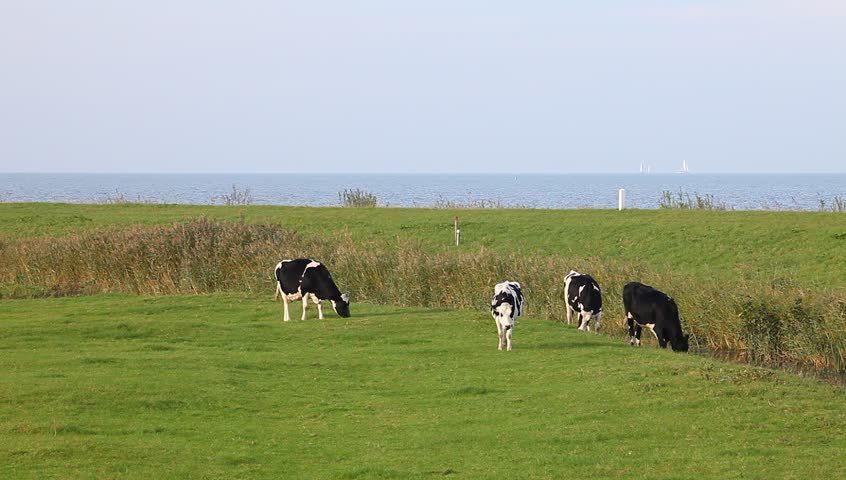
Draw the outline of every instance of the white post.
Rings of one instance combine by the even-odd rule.
[[[457,215],[454,219],[454,227],[455,245],[459,247],[460,239],[460,238],[459,217],[458,219]]]
[[[625,209],[626,207],[626,190],[624,189],[619,189],[618,194],[618,210],[621,211]]]

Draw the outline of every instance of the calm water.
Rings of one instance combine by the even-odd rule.
[[[465,174],[459,175],[339,174],[0,174],[0,201],[44,201],[81,203],[102,202],[118,193],[130,199],[168,203],[206,204],[235,185],[240,189],[249,188],[256,204],[325,206],[338,204],[338,192],[346,188],[360,188],[376,193],[381,204],[395,206],[429,206],[441,200],[467,203],[480,200],[498,202],[505,205],[539,208],[615,208],[617,188],[627,188],[628,206],[639,208],[656,208],[662,191],[667,190],[713,194],[717,200],[739,209],[818,209],[820,197],[830,200],[837,196],[846,197],[846,174],[759,175],[747,174],[651,174],[505,175]]]

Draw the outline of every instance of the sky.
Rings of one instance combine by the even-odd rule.
[[[656,172],[677,170],[685,159],[693,172],[846,172],[846,0],[587,1],[406,0],[280,1],[147,0],[142,2],[3,0],[0,4],[0,172],[220,172],[425,173],[448,172],[531,173],[634,172],[642,161]]]

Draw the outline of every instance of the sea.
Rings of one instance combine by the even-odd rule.
[[[96,174],[0,173],[0,202],[36,202],[103,203],[119,201],[178,204],[221,204],[223,196],[234,188],[241,192],[248,191],[252,204],[272,205],[339,206],[339,192],[348,189],[360,189],[375,194],[381,206],[422,207],[451,204],[560,209],[581,208],[616,209],[619,189],[626,189],[627,208],[657,209],[664,192],[686,196],[711,195],[718,204],[741,210],[819,210],[821,205],[830,206],[837,198],[846,199],[846,174],[486,174],[115,174]]]

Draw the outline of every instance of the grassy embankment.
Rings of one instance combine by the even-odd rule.
[[[471,251],[483,246],[496,251],[620,260],[647,267],[651,271],[670,271],[690,274],[702,279],[742,276],[784,280],[814,286],[846,287],[846,216],[834,213],[647,210],[610,211],[602,210],[456,210],[381,208],[377,210],[361,209],[261,206],[105,205],[30,204],[0,204],[0,235],[15,237],[47,236],[117,225],[158,225],[204,216],[211,219],[244,220],[255,223],[277,223],[307,235],[321,235],[346,229],[357,242],[373,240],[394,245],[397,239],[415,239],[434,252],[449,249],[452,239],[452,217],[461,216],[463,251]],[[284,246],[279,246],[278,255],[285,255]]]
[[[846,474],[846,412],[843,389],[789,374],[648,348],[634,349],[613,338],[581,333],[528,315],[516,328],[514,352],[497,352],[491,320],[484,311],[452,311],[355,305],[354,318],[281,322],[281,308],[266,293],[259,297],[231,294],[150,297],[117,295],[0,301],[0,478],[159,478],[654,478],[772,479],[843,478]]]
[[[531,312],[549,318],[562,318],[561,278],[571,267],[594,274],[606,290],[605,332],[621,334],[620,290],[627,281],[640,280],[667,291],[679,301],[684,322],[699,347],[741,352],[750,358],[776,364],[786,362],[845,372],[846,366],[846,216],[834,213],[661,211],[600,211],[357,209],[273,207],[217,207],[150,205],[81,206],[77,205],[16,204],[0,206],[0,229],[8,239],[0,244],[0,295],[18,297],[114,292],[165,294],[226,291],[263,292],[273,291],[270,268],[282,256],[312,256],[328,263],[345,290],[351,290],[355,301],[438,308],[485,308],[491,285],[507,277],[524,283]],[[451,218],[460,214],[464,242],[460,248],[452,247]],[[171,222],[202,216],[239,222],[222,223],[198,222],[174,226]],[[102,231],[108,225],[136,226]]]

